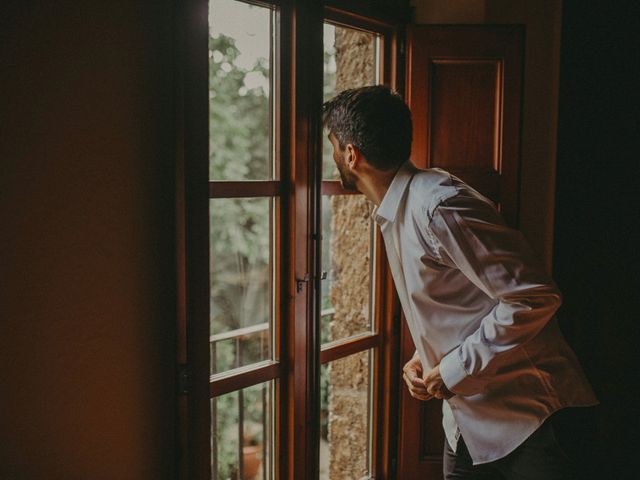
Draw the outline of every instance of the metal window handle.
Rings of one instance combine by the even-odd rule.
[[[309,282],[309,274],[307,273],[301,278],[296,277],[296,293],[300,293],[302,290],[304,286],[304,284]]]
[[[303,278],[296,277],[296,293],[300,293],[301,292],[303,288],[305,283],[309,283],[310,279],[310,277],[308,273],[306,273]],[[328,274],[327,271],[322,271],[320,275],[320,279],[323,280],[327,279]]]

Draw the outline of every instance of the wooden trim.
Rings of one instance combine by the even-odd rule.
[[[410,21],[411,11],[407,1],[407,7],[400,7],[396,4],[393,6],[374,5],[370,0],[325,0],[325,17],[336,21],[340,21],[349,26],[355,26],[369,30],[374,26],[378,26],[378,28],[391,27],[400,24],[408,23]]]
[[[210,335],[209,339],[210,343],[227,340],[233,339],[239,337],[244,337],[251,334],[265,331],[269,331],[270,325],[268,321],[263,323],[254,325],[221,333],[220,334]]]
[[[175,126],[176,130],[175,141],[176,164],[175,177],[176,200],[175,207],[176,231],[175,243],[176,255],[176,324],[177,332],[176,353],[176,364],[181,365],[187,365],[187,280],[185,182],[185,155],[184,146],[185,142],[184,93],[184,67],[181,61],[184,48],[184,30],[183,13],[178,5],[174,3],[175,13],[174,27],[176,34],[174,56],[175,80]],[[176,477],[180,480],[187,480],[189,473],[189,414],[189,398],[178,389],[180,379],[176,378],[177,406],[176,418],[177,428],[176,437],[178,457],[176,463]]]
[[[294,315],[289,330],[291,343],[288,366],[289,390],[288,404],[289,410],[288,479],[313,479],[319,476],[319,436],[320,386],[319,337],[320,309],[315,284],[319,267],[319,246],[320,218],[316,213],[320,205],[321,153],[321,125],[323,62],[323,4],[314,0],[293,1],[292,32],[292,87],[293,99],[291,117],[292,139],[291,152],[291,183],[295,185],[292,203],[295,225],[292,232],[294,236],[293,277],[309,279],[298,293],[293,279],[291,295],[294,300]]]
[[[187,332],[186,323],[187,312],[186,279],[186,227],[185,192],[185,159],[184,144],[185,140],[184,123],[184,100],[183,71],[181,63],[176,58],[176,109],[175,113],[176,143],[176,176],[175,180],[176,196],[175,212],[176,220],[176,277],[177,299],[177,310],[176,314],[178,331],[177,354],[177,362],[183,364],[187,363],[187,343],[186,336]],[[178,32],[182,32],[182,22],[176,20],[176,28]],[[176,56],[179,56],[180,42],[178,43]]]
[[[274,396],[274,404],[275,416],[274,421],[273,452],[274,478],[289,479],[290,465],[287,459],[289,455],[290,419],[289,411],[290,385],[289,379],[284,377],[288,374],[291,346],[289,339],[290,327],[292,323],[294,306],[292,293],[294,251],[292,203],[293,198],[292,167],[291,139],[293,134],[291,125],[293,96],[292,87],[292,13],[290,2],[282,2],[281,6],[276,14],[275,31],[275,47],[274,56],[277,104],[275,114],[276,120],[276,176],[281,179],[281,195],[275,199],[276,207],[276,248],[280,258],[276,266],[276,297],[274,326],[275,350],[275,358],[282,364],[280,379],[275,381]]]
[[[380,36],[380,62],[378,74],[380,83],[385,85],[392,86],[392,76],[393,66],[392,62],[393,58],[392,49],[396,42],[396,28],[388,28],[383,31]]]
[[[325,22],[342,27],[359,30],[379,35],[383,35],[393,28],[393,23],[387,23],[351,13],[334,7],[325,7]]]
[[[184,76],[184,139],[186,232],[185,237],[186,265],[186,301],[187,359],[189,367],[188,424],[188,478],[204,479],[211,477],[209,373],[209,240],[208,184],[208,102],[208,4],[206,0],[186,0],[178,5],[180,22],[183,26],[179,40],[181,65]]]
[[[286,0],[236,0],[241,2],[263,7],[270,8],[278,8],[283,6],[286,2]]]
[[[259,197],[280,196],[282,188],[282,182],[278,181],[209,181],[209,198],[248,198]]]
[[[397,478],[398,444],[397,446],[399,424],[398,419],[399,400],[398,381],[401,377],[399,356],[400,352],[400,305],[389,267],[381,231],[376,229],[376,245],[377,249],[376,262],[377,281],[376,285],[377,311],[377,329],[382,339],[381,347],[377,350],[375,359],[377,367],[375,382],[377,393],[374,403],[378,415],[373,425],[374,429],[373,435],[374,441],[373,452],[375,477],[389,480]],[[382,82],[402,94],[404,90],[405,34],[405,22],[399,22],[391,32],[382,39],[383,62],[382,67]]]
[[[353,354],[362,351],[380,346],[381,339],[379,334],[365,334],[358,336],[349,338],[349,339],[332,343],[322,347],[320,355],[320,362],[323,364],[337,360]]]
[[[382,345],[377,354],[378,369],[378,394],[376,407],[380,415],[375,425],[375,436],[377,444],[374,448],[374,457],[376,461],[376,473],[381,478],[389,479],[394,478],[395,472],[394,465],[397,461],[398,403],[398,380],[400,376],[399,358],[400,304],[396,294],[383,245],[382,235],[378,229],[378,267],[379,282],[377,286],[380,302],[377,309],[380,315],[379,324],[379,329],[382,340]]]
[[[210,380],[210,397],[212,398],[245,388],[258,384],[270,381],[281,376],[283,370],[282,365],[278,362],[269,361],[249,366],[212,376]]]

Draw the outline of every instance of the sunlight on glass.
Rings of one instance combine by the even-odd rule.
[[[323,33],[324,55],[324,70],[323,93],[324,102],[328,100],[345,89],[361,87],[380,83],[379,69],[380,51],[380,38],[377,34],[351,28],[325,23]],[[338,179],[339,175],[332,158],[332,147],[326,136],[328,132],[323,133],[323,179]]]
[[[273,304],[273,198],[268,198],[210,199],[210,323],[211,375],[272,358],[271,328]]]
[[[272,93],[273,75],[272,63],[273,49],[273,22],[274,13],[272,9],[232,0],[209,0],[209,180],[267,180],[273,178],[273,97]]]
[[[375,232],[369,215],[370,205],[362,195],[322,195],[322,270],[327,274],[321,282],[321,344],[342,340],[373,330],[373,301],[371,285]]]
[[[367,478],[371,471],[371,368],[372,358],[371,351],[365,351],[322,365],[321,372],[320,480],[334,480]]]
[[[323,196],[321,205],[322,227],[322,269],[327,274],[321,284],[321,344],[343,340],[356,335],[374,330],[372,285],[373,261],[375,248],[373,224],[369,214],[370,206],[362,195]],[[344,89],[376,84],[379,80],[380,39],[378,34],[347,27],[324,23],[324,99],[328,100]],[[323,139],[323,180],[330,180],[340,178],[332,155],[333,149],[324,132]]]
[[[336,67],[335,34],[336,28],[334,25],[325,23],[323,29],[324,62],[323,101],[327,101],[336,94]]]

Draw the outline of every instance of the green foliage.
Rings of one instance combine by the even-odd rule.
[[[245,180],[268,179],[270,175],[270,142],[269,99],[261,87],[248,89],[244,83],[248,75],[270,78],[266,59],[258,59],[251,70],[247,71],[237,66],[236,61],[240,53],[233,39],[223,34],[216,37],[209,36],[209,48],[211,55],[209,66],[210,118],[209,127],[210,149],[210,179],[215,180]]]
[[[218,333],[269,321],[271,308],[270,273],[269,263],[271,251],[271,199],[217,199],[210,202],[210,232],[211,333]],[[247,75],[269,77],[267,62],[260,58],[251,70],[244,70],[235,63],[240,53],[232,38],[220,34],[216,37],[209,36],[209,90],[210,104],[209,135],[210,141],[209,176],[211,180],[244,180],[269,179],[271,174],[270,143],[269,98],[262,88],[246,88]],[[217,448],[214,453],[218,467],[213,478],[224,480],[237,478],[239,436],[238,427],[238,391],[214,399],[215,421],[212,434],[216,436]],[[257,334],[237,343],[232,340],[219,342],[212,353],[215,372],[262,360],[265,355],[265,346]],[[244,390],[244,442],[262,443],[262,425],[264,410],[261,385]]]
[[[237,466],[239,462],[238,455],[238,443],[239,439],[238,424],[238,394],[235,392],[218,397],[213,400],[213,408],[215,411],[215,423],[213,433],[216,438],[216,449],[212,453],[215,457],[217,468],[212,477],[217,480],[229,480],[237,478]]]
[[[223,332],[243,326],[268,321],[269,311],[268,270],[270,251],[270,201],[263,199],[221,199],[211,201],[210,237],[211,241],[211,292],[212,332]],[[244,83],[248,75],[260,75],[268,82],[269,74],[265,59],[258,59],[250,71],[238,67],[236,60],[240,54],[233,39],[224,35],[209,36],[210,61],[209,66],[210,117],[209,124],[210,150],[209,173],[212,180],[238,180],[265,179],[269,177],[270,163],[269,132],[269,99],[261,87],[248,89]]]

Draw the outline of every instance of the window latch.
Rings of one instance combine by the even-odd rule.
[[[189,372],[188,365],[184,364],[178,364],[178,370],[177,368],[178,378],[177,384],[178,388],[178,393],[181,395],[189,395],[189,388],[190,378]]]
[[[296,293],[300,293],[301,292],[303,288],[305,283],[308,283],[310,278],[308,273],[307,273],[301,278],[296,277]]]

